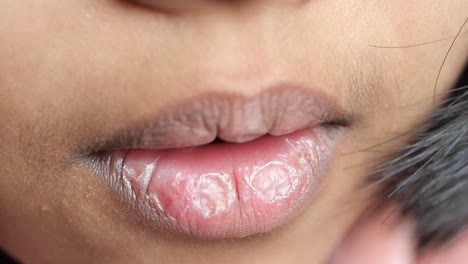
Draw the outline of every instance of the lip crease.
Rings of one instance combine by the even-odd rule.
[[[326,172],[333,155],[335,147],[345,130],[343,126],[328,125],[329,122],[344,120],[344,116],[332,98],[292,87],[286,87],[281,89],[271,89],[250,98],[233,95],[209,95],[169,108],[141,128],[124,135],[131,135],[128,140],[114,140],[99,152],[98,166],[100,175],[117,194],[132,205],[154,225],[158,228],[204,239],[240,238],[270,231],[286,222],[295,216],[318,188]],[[225,142],[215,144],[209,144],[217,138]]]

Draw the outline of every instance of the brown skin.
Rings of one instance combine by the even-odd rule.
[[[453,39],[411,48],[392,49],[376,48],[369,45],[404,46],[455,36],[467,16],[468,0],[326,1],[207,1],[146,1],[150,5],[144,7],[118,0],[33,0],[27,1],[3,0],[0,10],[0,206],[0,246],[27,263],[321,263],[370,201],[371,193],[358,187],[373,165],[388,152],[405,143],[403,137],[373,149],[378,151],[358,151],[391,139],[417,126],[435,108],[432,104],[434,84],[443,59]],[[116,131],[123,125],[152,117],[167,105],[210,91],[233,91],[247,96],[259,92],[265,82],[288,79],[310,84],[312,88],[333,95],[354,121],[346,134],[320,191],[299,217],[268,235],[235,241],[207,242],[178,238],[146,228],[133,218],[134,212],[125,208],[97,177],[81,166],[75,151],[95,139]],[[468,57],[468,37],[463,33],[455,44],[444,66],[437,88],[440,101],[454,83]]]

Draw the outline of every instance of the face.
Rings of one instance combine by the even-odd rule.
[[[322,263],[357,217],[372,201],[373,189],[361,188],[367,174],[390,153],[407,140],[408,133],[420,125],[446,96],[466,62],[468,54],[468,38],[462,33],[454,44],[438,77],[441,66],[453,40],[466,18],[467,0],[445,1],[302,1],[298,0],[254,1],[153,0],[137,1],[100,0],[32,1],[3,0],[0,16],[0,186],[0,246],[27,263],[256,263]],[[273,162],[287,163],[286,172],[275,167],[264,172],[260,183],[253,182],[253,174]],[[216,138],[231,143],[210,143]]]

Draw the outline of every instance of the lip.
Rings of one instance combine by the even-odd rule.
[[[176,105],[159,114],[157,118],[106,143],[96,154],[94,169],[98,167],[98,175],[125,201],[132,206],[151,224],[159,229],[204,239],[240,238],[270,231],[286,222],[299,213],[306,203],[318,188],[325,175],[336,145],[345,131],[344,126],[329,124],[335,122],[339,124],[345,117],[331,98],[289,87],[282,89],[269,89],[262,93],[250,98],[234,95],[209,95]],[[217,137],[223,143],[211,144]]]
[[[98,142],[99,150],[140,149],[168,149],[201,146],[212,142],[218,139],[226,142],[237,143],[247,142],[265,135],[282,136],[306,128],[314,127],[318,125],[331,123],[343,126],[347,126],[351,119],[336,102],[334,98],[318,91],[313,91],[301,85],[283,82],[277,85],[272,86],[253,96],[249,97],[232,93],[211,93],[184,100],[175,104],[169,104],[154,117],[139,124],[133,124],[130,128],[111,136],[109,140]]]

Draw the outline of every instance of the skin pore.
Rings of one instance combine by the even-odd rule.
[[[143,5],[130,1],[106,0],[34,0],[28,1],[4,0],[0,12],[0,222],[0,246],[26,263],[323,263],[361,213],[372,202],[372,190],[359,188],[366,176],[381,158],[406,143],[404,137],[379,145],[407,132],[422,123],[435,108],[433,101],[434,85],[442,63],[454,37],[467,17],[468,0],[363,1],[359,0],[335,1],[253,0],[239,1],[182,0],[178,1],[144,1]],[[248,97],[260,93],[263,84],[292,80],[307,84],[317,91],[333,96],[351,119],[326,176],[314,198],[296,218],[269,233],[243,239],[210,241],[182,237],[142,224],[133,211],[122,204],[100,179],[86,168],[88,149],[93,147],[93,143],[118,131],[124,126],[150,118],[176,102],[185,101],[207,92],[229,92]],[[437,101],[442,101],[467,62],[468,38],[463,33],[453,46],[441,72],[437,87]],[[446,40],[408,48],[383,48],[408,46],[440,39]]]

